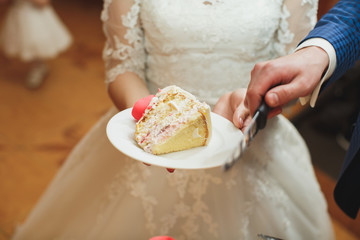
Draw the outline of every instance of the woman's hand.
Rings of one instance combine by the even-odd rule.
[[[170,168],[166,168],[166,169],[169,173],[173,173],[175,170],[175,169]],[[151,166],[152,165],[144,162],[142,163],[147,166]]]
[[[246,94],[246,88],[242,88],[225,94],[219,99],[214,108],[213,112],[218,114],[233,122],[236,127],[243,131],[248,124],[251,119],[250,113],[247,107],[245,107],[244,102]]]

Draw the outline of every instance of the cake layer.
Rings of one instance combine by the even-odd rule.
[[[203,146],[207,144],[211,137],[211,130],[210,107],[205,103],[201,103],[191,94],[176,86],[170,86],[163,89],[153,98],[141,119],[136,124],[135,138],[138,144],[147,152],[155,154],[160,154],[188,149],[194,147]]]

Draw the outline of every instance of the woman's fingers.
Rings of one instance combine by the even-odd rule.
[[[169,173],[172,173],[176,170],[171,168],[166,168]],[[142,163],[147,166],[151,166],[152,165],[144,162]]]

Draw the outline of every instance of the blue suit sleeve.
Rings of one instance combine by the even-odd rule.
[[[353,66],[356,61],[360,58],[360,0],[340,0],[332,9],[319,20],[315,27],[303,41],[304,41],[310,38],[323,38],[332,44],[336,52],[337,65],[333,74],[329,80],[323,85],[322,89],[326,88],[331,83],[340,78],[347,70]]]

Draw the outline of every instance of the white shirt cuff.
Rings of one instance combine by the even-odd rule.
[[[328,54],[329,58],[329,65],[327,70],[323,76],[319,83],[314,90],[309,96],[299,98],[301,104],[304,105],[310,100],[310,107],[314,107],[316,102],[322,85],[326,80],[330,78],[334,71],[336,66],[336,53],[334,47],[326,40],[322,38],[312,38],[305,41],[301,44],[295,49],[295,52],[301,49],[311,46],[316,46],[321,48]]]

